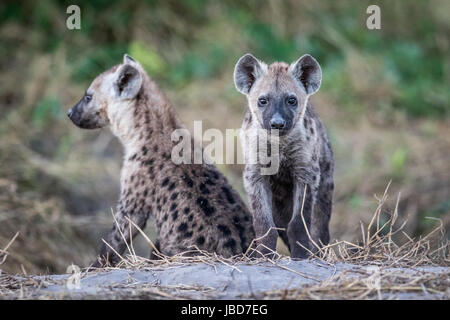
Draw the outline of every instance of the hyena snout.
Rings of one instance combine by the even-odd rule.
[[[69,110],[67,114],[70,120],[77,126],[84,129],[91,129],[98,128],[98,127],[95,122],[91,121],[88,117],[87,118],[83,112],[82,108],[80,108],[76,106],[75,106]]]
[[[81,111],[80,113],[77,109],[76,111],[76,107],[72,107],[74,108],[69,109],[67,113],[67,115],[69,118],[75,125],[80,126],[81,122]]]
[[[69,110],[67,114],[70,120],[77,126],[84,129],[92,129],[101,128],[108,124],[108,121],[105,116],[103,116],[101,111],[88,105],[84,102],[85,98],[84,98]]]
[[[286,120],[278,114],[276,114],[271,118],[270,123],[270,128],[272,129],[276,129],[281,130],[285,128],[286,124]]]

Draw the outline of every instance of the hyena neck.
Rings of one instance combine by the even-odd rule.
[[[118,137],[124,146],[126,159],[152,146],[157,142],[161,154],[165,151],[170,155],[172,146],[171,135],[174,130],[183,127],[173,108],[154,82],[146,78],[142,89],[126,113],[117,121],[121,124],[121,128],[115,132]],[[161,150],[167,148],[170,150]]]

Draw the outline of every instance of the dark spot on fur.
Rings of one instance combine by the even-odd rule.
[[[209,194],[210,192],[209,190],[204,183],[201,183],[199,187],[201,193],[204,194]]]
[[[222,187],[222,191],[223,191],[225,195],[227,200],[230,204],[234,204],[236,202],[229,188],[225,186]]]
[[[192,231],[188,231],[190,232],[186,232],[184,235],[185,238],[189,238],[192,237],[193,233]]]
[[[171,208],[170,206],[170,211],[174,211],[177,207],[177,203],[172,203]]]
[[[175,220],[178,218],[178,212],[176,209],[172,214],[172,219]]]
[[[183,213],[187,215],[190,211],[190,208],[186,207],[185,207],[183,211]]]
[[[223,225],[218,225],[218,229],[226,236],[230,235],[231,233],[231,231],[227,226]]]
[[[166,177],[163,181],[161,185],[163,187],[167,186],[170,181],[169,178]]]
[[[185,173],[182,177],[183,181],[185,182],[188,187],[192,188],[194,185],[194,181],[186,174]]]
[[[236,242],[235,240],[230,238],[224,245],[224,247],[231,248],[231,249],[234,254],[236,246]]]
[[[193,216],[191,213],[188,218],[188,221],[192,222],[191,221],[193,220]]]
[[[310,129],[311,134],[314,134],[314,130],[312,126]]]
[[[186,223],[182,223],[178,226],[177,230],[180,232],[183,232],[187,230],[188,226]]]
[[[168,217],[168,216],[167,212],[165,215],[164,213],[163,220],[166,221],[167,221]]]
[[[158,145],[154,145],[153,149],[154,153],[157,153],[158,151]]]
[[[142,163],[144,163],[144,165],[151,166],[153,165],[154,161],[153,157],[152,159],[146,160]]]
[[[201,246],[202,245],[205,243],[205,238],[203,236],[199,236],[196,240],[197,244]]]
[[[173,200],[177,199],[178,195],[178,192],[174,192],[171,196],[170,199]]]
[[[141,150],[142,150],[142,154],[145,155],[147,154],[148,150],[146,146],[143,146]]]
[[[202,197],[198,197],[196,202],[197,204],[206,216],[210,216],[217,210],[212,206],[210,205],[208,200],[206,198]]]

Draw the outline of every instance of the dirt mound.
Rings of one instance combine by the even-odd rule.
[[[450,268],[430,266],[414,268],[382,267],[375,265],[360,265],[345,263],[327,264],[320,260],[294,261],[286,257],[276,261],[238,262],[232,264],[215,261],[191,263],[164,263],[157,266],[148,266],[135,269],[106,269],[69,275],[55,275],[31,277],[26,278],[6,276],[0,277],[0,287],[5,298],[44,299],[206,299],[450,299]]]

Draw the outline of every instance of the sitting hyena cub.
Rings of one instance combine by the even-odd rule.
[[[259,130],[278,130],[279,140],[278,171],[272,175],[261,175],[262,164],[250,164],[246,161],[244,173],[244,184],[253,214],[253,223],[257,238],[267,235],[258,242],[258,250],[263,254],[269,254],[271,250],[275,250],[278,233],[276,228],[283,228],[279,234],[290,250],[292,257],[303,258],[307,256],[309,251],[315,251],[317,247],[310,243],[305,224],[314,242],[318,245],[326,245],[329,241],[329,222],[332,209],[333,179],[334,162],[332,150],[324,127],[308,102],[309,97],[319,89],[322,77],[321,69],[317,61],[309,55],[305,55],[290,65],[283,63],[274,63],[268,66],[251,55],[246,53],[237,63],[234,73],[234,79],[237,89],[248,97],[248,109],[242,125],[242,140],[244,152],[253,150],[258,140],[255,136]],[[301,216],[302,202],[305,225]],[[306,185],[306,194],[304,204],[303,197]],[[270,144],[271,139],[265,141]]]
[[[121,193],[115,216],[116,223],[105,241],[112,247],[103,244],[96,266],[115,264],[118,260],[116,253],[122,254],[126,246],[124,239],[128,242],[137,231],[135,227],[129,224],[128,218],[143,230],[149,215],[155,217],[158,233],[157,247],[162,254],[171,255],[186,251],[192,246],[227,257],[241,253],[246,250],[254,236],[250,214],[238,194],[234,191],[225,178],[214,166],[205,164],[176,164],[171,161],[171,154],[174,143],[171,139],[172,131],[183,127],[169,102],[139,64],[126,54],[122,63],[99,75],[92,83],[81,100],[69,111],[68,115],[74,124],[82,128],[90,129],[103,127],[110,124],[112,131],[121,141],[125,150],[123,167],[121,173]],[[191,144],[198,143],[192,140]]]

